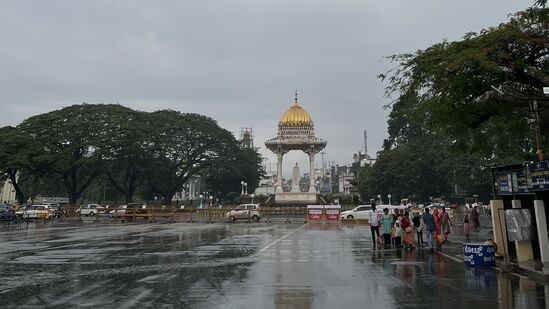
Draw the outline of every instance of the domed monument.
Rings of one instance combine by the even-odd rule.
[[[283,115],[278,124],[278,132],[277,137],[270,139],[265,142],[266,147],[277,155],[277,178],[275,192],[275,203],[316,203],[317,199],[314,175],[314,162],[316,153],[324,149],[327,143],[326,141],[315,136],[313,121],[307,112],[298,104],[298,98],[296,92],[294,103]],[[300,150],[306,153],[309,157],[310,166],[309,189],[305,192],[300,191],[298,186],[293,185],[291,192],[284,192],[282,188],[282,170],[283,156],[291,150]]]

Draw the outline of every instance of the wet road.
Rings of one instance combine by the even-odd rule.
[[[402,251],[390,250],[372,251],[368,226],[331,224],[195,224],[93,225],[0,230],[0,258],[3,262],[0,277],[0,307],[13,307],[174,308],[463,308],[549,308],[549,286],[514,274],[502,274],[495,270],[474,270],[465,268],[459,257],[459,246],[445,248],[444,253],[431,254],[424,250]]]

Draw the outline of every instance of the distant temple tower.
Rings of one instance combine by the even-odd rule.
[[[253,129],[251,128],[241,128],[240,133],[240,137],[239,141],[241,150],[242,149],[252,149],[253,147]]]

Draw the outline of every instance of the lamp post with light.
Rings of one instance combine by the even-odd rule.
[[[391,199],[392,195],[390,194],[388,194],[387,196],[388,198],[388,202],[390,206],[391,204]]]
[[[248,193],[247,188],[248,184],[246,181],[244,184],[244,194],[247,195],[248,195]]]
[[[200,203],[199,208],[202,209],[203,207],[203,200],[204,196],[201,194],[200,196],[199,194]]]
[[[253,193],[250,195],[251,199],[251,202],[253,205],[254,201],[255,194],[253,194]]]
[[[382,204],[381,197],[381,196],[379,193],[377,196],[379,203],[380,204]]]
[[[244,195],[244,186],[245,182],[243,181],[240,182],[241,186],[241,195]]]
[[[212,207],[213,197],[214,196],[209,196],[210,203],[209,204],[210,209]]]

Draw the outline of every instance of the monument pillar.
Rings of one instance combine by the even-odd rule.
[[[312,149],[309,154],[310,164],[310,172],[309,176],[310,184],[309,191],[310,193],[314,193],[316,194],[315,182],[314,173],[315,172],[314,167],[314,161],[315,153]]]
[[[282,183],[282,167],[283,157],[283,153],[282,151],[278,151],[277,154],[277,179],[275,192],[283,192]]]

